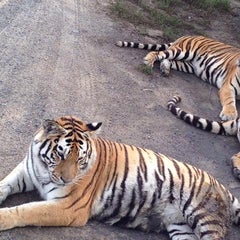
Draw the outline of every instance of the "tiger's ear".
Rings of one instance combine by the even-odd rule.
[[[95,123],[90,123],[86,124],[87,128],[87,131],[92,132],[99,133],[101,129],[102,122],[93,122]]]
[[[49,136],[50,135],[60,135],[65,133],[66,132],[56,121],[47,119],[43,121],[42,125],[45,135]]]

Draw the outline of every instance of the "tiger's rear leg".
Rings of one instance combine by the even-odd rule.
[[[148,53],[144,58],[144,64],[152,68],[153,68],[155,61],[159,60],[158,59],[158,56],[159,52],[157,51],[152,51]]]
[[[155,62],[155,61],[159,60],[160,62],[160,71],[162,75],[166,77],[169,76],[171,69],[183,72],[190,73],[194,73],[194,68],[192,64],[190,62],[178,60],[170,60],[166,58],[161,58],[163,57],[161,53],[163,52],[149,52],[144,59],[144,63],[148,66],[152,68]]]
[[[231,161],[232,159],[232,167],[233,175],[240,180],[240,152],[232,156]]]
[[[198,239],[191,228],[185,223],[173,223],[175,224],[170,224],[167,228],[168,233],[171,240],[198,240]]]
[[[220,114],[220,118],[224,121],[236,119],[238,114],[237,112],[236,105],[236,98],[235,89],[227,82],[220,88],[219,93],[220,101],[222,106],[222,110]]]
[[[159,60],[158,59],[159,52],[153,51],[149,53],[148,53],[144,59],[144,64],[152,68],[153,68],[155,61]],[[170,70],[172,65],[171,61],[167,60],[169,59],[165,59],[161,61],[160,62],[160,71],[162,75],[167,77],[170,73]]]

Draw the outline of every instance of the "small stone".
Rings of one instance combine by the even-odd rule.
[[[147,32],[148,35],[152,37],[163,37],[164,34],[163,31],[160,30],[148,29]]]

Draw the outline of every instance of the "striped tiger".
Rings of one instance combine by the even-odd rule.
[[[181,97],[179,96],[175,96],[170,100],[168,102],[168,109],[175,115],[185,122],[195,127],[205,131],[220,135],[237,136],[237,137],[240,143],[240,119],[238,118],[237,118],[233,120],[225,121],[226,122],[213,121],[194,115],[183,110],[179,107],[177,107],[177,104],[181,102]],[[232,168],[233,174],[236,178],[240,179],[240,152],[232,156]]]
[[[84,226],[90,218],[111,224],[140,229],[146,231],[156,231],[167,230],[171,240],[223,239],[231,223],[240,224],[240,203],[226,188],[206,172],[156,152],[146,149],[107,140],[96,135],[102,123],[86,123],[75,117],[67,116],[52,120],[46,120],[35,135],[24,160],[5,178],[0,183],[1,203],[8,195],[37,189],[44,200],[39,202],[33,202],[13,207],[0,209],[0,230],[3,230],[30,225],[37,226]]]
[[[124,47],[130,47],[151,50],[144,59],[144,63],[152,68],[155,61],[160,60],[160,70],[165,76],[169,75],[171,69],[194,74],[199,77],[204,81],[216,86],[219,90],[219,94],[222,110],[219,116],[223,120],[231,120],[237,118],[236,97],[240,95],[240,49],[202,36],[183,36],[175,41],[167,44],[146,44],[120,41],[116,43],[117,46]]]

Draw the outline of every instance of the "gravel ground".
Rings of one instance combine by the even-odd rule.
[[[216,89],[193,76],[181,73],[173,72],[169,78],[161,78],[157,66],[152,75],[144,75],[138,68],[147,51],[117,48],[114,44],[117,40],[127,40],[144,41],[143,36],[138,36],[136,32],[123,24],[114,22],[107,14],[108,1],[100,0],[0,0],[0,146],[0,177],[3,178],[24,156],[34,133],[41,124],[42,119],[53,118],[64,115],[74,115],[87,121],[103,121],[102,136],[114,140],[149,148],[174,157],[179,160],[187,162],[208,171],[225,185],[238,197],[240,184],[231,174],[230,156],[239,151],[239,144],[236,138],[217,136],[192,128],[177,119],[166,110],[166,102],[176,93],[181,95],[183,100],[182,106],[187,110],[212,119],[216,119],[221,109]],[[0,233],[0,240],[47,239],[51,240],[72,239],[112,239],[119,240],[135,239],[142,240],[169,239],[163,234],[159,235],[107,226],[90,220],[88,225],[82,228],[58,228],[36,227],[18,228]],[[11,196],[3,205],[9,206],[40,199],[36,193]],[[240,230],[232,226],[226,239],[239,239]]]

